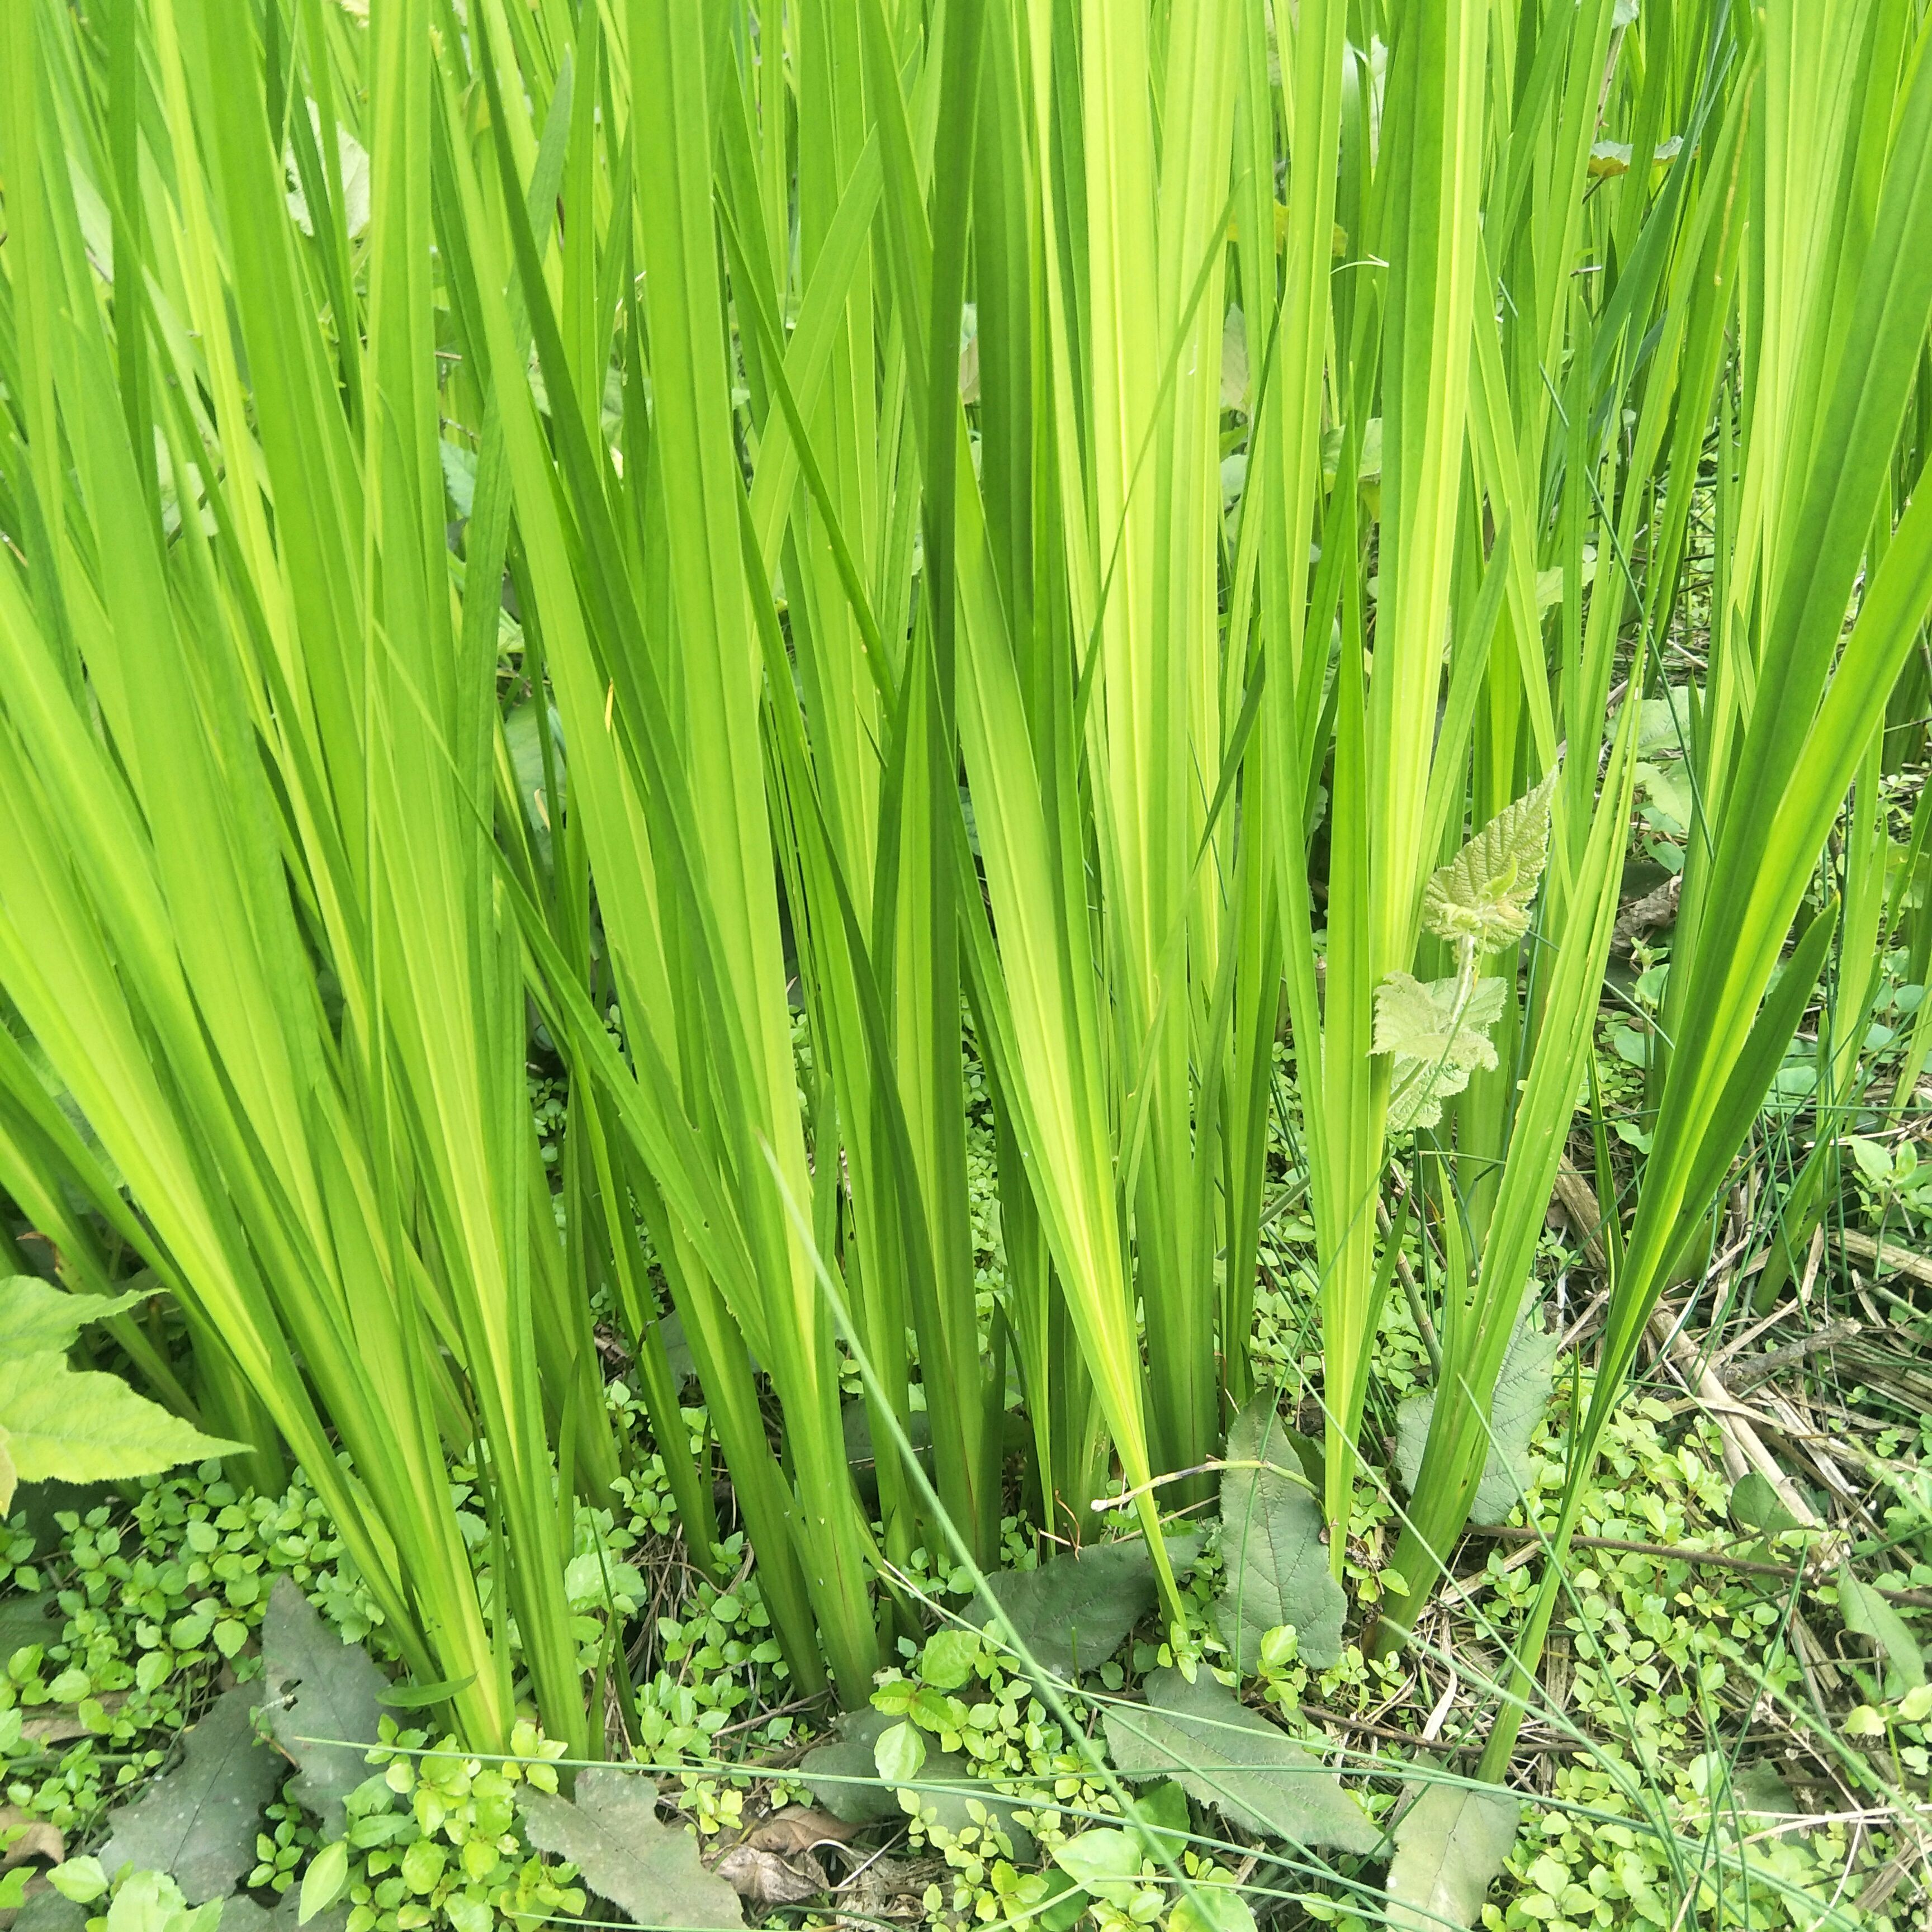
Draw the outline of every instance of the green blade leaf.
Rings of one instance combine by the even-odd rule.
[[[1469,1928],[1476,1924],[1489,1886],[1499,1872],[1515,1839],[1520,1810],[1518,1799],[1498,1790],[1436,1782],[1426,1786],[1394,1829],[1395,1853],[1388,1872],[1389,1926],[1402,1932],[1439,1932],[1445,1926]]]
[[[262,1807],[274,1796],[280,1781],[280,1759],[259,1742],[251,1720],[259,1688],[242,1685],[224,1694],[204,1717],[185,1734],[181,1764],[147,1787],[134,1802],[110,1814],[110,1837],[98,1855],[104,1870],[111,1874],[126,1863],[172,1876],[191,1906],[226,1896],[253,1866]]]
[[[1104,1719],[1108,1749],[1122,1777],[1136,1780],[1171,1776],[1190,1795],[1244,1828],[1279,1840],[1364,1854],[1375,1849],[1381,1834],[1330,1772],[1271,1724],[1244,1707],[1204,1668],[1192,1684],[1177,1670],[1162,1669],[1146,1680],[1147,1705],[1109,1708]]]
[[[1224,1472],[1221,1484],[1222,1552],[1227,1580],[1211,1611],[1216,1628],[1233,1652],[1244,1676],[1259,1670],[1262,1638],[1270,1630],[1288,1624],[1297,1630],[1301,1660],[1323,1669],[1340,1660],[1346,1597],[1330,1571],[1321,1512],[1306,1483],[1269,1469],[1231,1468]],[[1299,1473],[1299,1462],[1277,1412],[1277,1392],[1269,1388],[1239,1412],[1228,1433],[1225,1458],[1229,1463],[1262,1462]]]
[[[656,1787],[647,1778],[608,1767],[593,1767],[579,1774],[575,1801],[525,1790],[520,1801],[530,1839],[538,1849],[575,1863],[588,1886],[644,1925],[682,1929],[682,1932],[718,1932],[745,1923],[738,1896],[726,1882],[703,1868],[694,1834],[682,1826],[665,1826],[656,1816]]]

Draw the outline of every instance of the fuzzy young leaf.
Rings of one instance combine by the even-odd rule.
[[[77,1482],[158,1473],[180,1463],[243,1450],[244,1445],[205,1436],[179,1418],[138,1394],[116,1375],[71,1370],[62,1352],[41,1352],[0,1359],[0,1437],[6,1444],[13,1474],[0,1471],[0,1516],[10,1504],[14,1480],[25,1483],[57,1478]]]
[[[1424,891],[1424,922],[1435,935],[1481,956],[1520,940],[1528,928],[1529,909],[1547,858],[1550,824],[1550,801],[1557,775],[1553,770],[1532,792],[1506,807],[1473,836],[1454,858],[1431,875]]]
[[[1171,1776],[1190,1794],[1247,1830],[1300,1844],[1366,1854],[1379,1842],[1380,1834],[1330,1771],[1267,1720],[1247,1709],[1205,1669],[1191,1683],[1176,1669],[1160,1669],[1146,1679],[1147,1705],[1111,1707],[1103,1719],[1109,1751],[1122,1777],[1134,1780]]]
[[[1262,1640],[1268,1630],[1287,1624],[1295,1627],[1300,1660],[1322,1669],[1339,1660],[1346,1598],[1330,1572],[1319,1508],[1306,1484],[1270,1469],[1229,1468],[1221,1480],[1222,1551],[1227,1581],[1211,1612],[1216,1630],[1233,1652],[1242,1675],[1250,1676],[1260,1668]],[[1237,1416],[1228,1432],[1225,1459],[1232,1463],[1259,1462],[1298,1473],[1300,1465],[1277,1413],[1276,1391],[1264,1390]]]
[[[271,1725],[277,1743],[299,1767],[292,1794],[322,1822],[326,1838],[339,1838],[347,1827],[343,1801],[368,1774],[364,1751],[322,1739],[364,1745],[376,1743],[382,1711],[378,1699],[386,1681],[361,1646],[344,1644],[326,1625],[295,1582],[285,1577],[275,1581],[262,1625],[264,1669]]]
[[[182,1762],[146,1788],[133,1803],[110,1814],[111,1836],[98,1855],[104,1869],[111,1874],[124,1863],[172,1876],[190,1906],[226,1896],[254,1865],[261,1808],[276,1794],[281,1760],[258,1742],[251,1720],[260,1688],[249,1684],[225,1692],[184,1736]]]
[[[1402,1932],[1438,1932],[1445,1926],[1468,1928],[1476,1924],[1489,1885],[1499,1872],[1515,1839],[1520,1814],[1519,1801],[1501,1790],[1436,1783],[1426,1786],[1394,1829],[1395,1852],[1388,1874],[1388,1925]]]
[[[1498,1373],[1490,1411],[1490,1445],[1480,1480],[1471,1507],[1471,1520],[1488,1526],[1502,1522],[1526,1492],[1534,1472],[1528,1457],[1530,1441],[1548,1403],[1559,1337],[1544,1332],[1533,1319],[1520,1319]],[[1430,1390],[1408,1397],[1398,1409],[1396,1461],[1404,1486],[1414,1494],[1435,1406],[1436,1392]]]
[[[1495,1068],[1498,1059],[1487,1030],[1501,1017],[1508,984],[1500,979],[1478,980],[1464,993],[1456,976],[1425,984],[1406,972],[1396,972],[1376,990],[1373,1052],[1394,1055],[1388,1124],[1392,1134],[1434,1126],[1441,1120],[1441,1101],[1465,1089],[1472,1070]]]
[[[685,1827],[662,1825],[656,1816],[656,1787],[645,1778],[609,1767],[592,1767],[578,1774],[575,1800],[526,1791],[520,1800],[530,1839],[538,1849],[576,1864],[586,1886],[642,1924],[703,1932],[741,1927],[744,1922],[739,1897],[728,1882],[703,1868],[695,1836]]]
[[[1156,1589],[1150,1558],[1144,1540],[1137,1538],[1100,1545],[1052,1559],[1032,1570],[1000,1572],[988,1578],[988,1587],[1017,1634],[1043,1670],[1063,1678],[1107,1661],[1135,1625],[1155,1608]],[[1183,1570],[1198,1557],[1202,1543],[1198,1534],[1166,1538],[1168,1555],[1177,1572]],[[1000,1634],[997,1621],[987,1612],[978,1620],[996,1639]]]

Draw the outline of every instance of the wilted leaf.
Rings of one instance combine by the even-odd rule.
[[[1247,1829],[1280,1840],[1364,1853],[1378,1844],[1381,1834],[1330,1772],[1266,1720],[1246,1708],[1204,1668],[1192,1684],[1178,1670],[1162,1668],[1146,1679],[1147,1705],[1111,1707],[1103,1719],[1109,1751],[1122,1777],[1136,1779],[1172,1776],[1192,1796]]]
[[[1532,791],[1509,805],[1477,832],[1454,859],[1432,874],[1425,886],[1424,917],[1429,930],[1444,940],[1485,955],[1519,940],[1528,928],[1528,910],[1547,858],[1550,823],[1550,801],[1557,776],[1554,768]]]
[[[1507,982],[1499,979],[1478,979],[1466,988],[1456,976],[1425,984],[1406,972],[1396,972],[1376,989],[1373,1052],[1394,1055],[1388,1122],[1389,1132],[1400,1133],[1439,1122],[1442,1100],[1464,1090],[1473,1070],[1495,1068],[1498,1058],[1486,1031],[1501,1016]]]
[[[51,1353],[63,1354],[72,1347],[82,1326],[121,1311],[147,1298],[138,1292],[112,1297],[70,1293],[34,1276],[18,1276],[0,1280],[0,1357]]]
[[[525,1790],[520,1800],[530,1840],[539,1850],[576,1864],[586,1886],[644,1925],[699,1932],[740,1927],[745,1922],[737,1894],[725,1881],[703,1868],[694,1834],[685,1827],[662,1825],[656,1816],[656,1787],[642,1776],[608,1767],[592,1767],[578,1774],[575,1800]]]
[[[255,1844],[262,1806],[274,1796],[280,1781],[276,1756],[258,1742],[250,1718],[260,1693],[254,1685],[226,1691],[185,1735],[182,1762],[146,1789],[133,1803],[110,1814],[110,1838],[98,1856],[110,1876],[124,1863],[172,1875],[190,1906],[226,1895],[256,1862]]]
[[[1471,1520],[1487,1526],[1502,1522],[1526,1493],[1534,1472],[1528,1455],[1530,1441],[1548,1403],[1559,1337],[1545,1333],[1533,1317],[1520,1319],[1498,1373],[1490,1410],[1490,1445],[1470,1512]],[[1433,1390],[1408,1397],[1398,1409],[1396,1462],[1404,1485],[1413,1494],[1418,1477],[1436,1395]]]
[[[1339,1660],[1346,1598],[1329,1570],[1320,1510],[1306,1484],[1274,1469],[1299,1472],[1300,1464],[1277,1412],[1276,1392],[1270,1388],[1255,1398],[1237,1417],[1229,1430],[1224,1458],[1231,1463],[1258,1461],[1275,1468],[1225,1470],[1221,1481],[1222,1541],[1226,1582],[1212,1610],[1216,1629],[1234,1653],[1242,1675],[1252,1675],[1260,1666],[1262,1640],[1269,1630],[1286,1624],[1296,1628],[1300,1659],[1320,1669]]]
[[[55,1478],[76,1481],[157,1474],[180,1463],[240,1451],[245,1445],[207,1438],[169,1411],[137,1394],[116,1375],[71,1370],[61,1352],[0,1358],[0,1426],[18,1481],[27,1484]],[[10,1505],[13,1483],[0,1475],[0,1516]]]
[[[1926,1682],[1923,1658],[1916,1641],[1891,1604],[1875,1590],[1858,1581],[1848,1566],[1841,1567],[1838,1580],[1840,1614],[1846,1630],[1868,1637],[1880,1648],[1900,1688],[1910,1690]]]
[[[1388,1925],[1402,1932],[1439,1932],[1444,1925],[1470,1928],[1476,1924],[1487,1891],[1515,1841],[1520,1814],[1519,1801],[1500,1790],[1433,1783],[1426,1786],[1394,1828],[1395,1852],[1388,1876]]]
[[[715,1868],[717,1874],[760,1916],[777,1906],[797,1904],[825,1893],[829,1882],[825,1870],[808,1851],[794,1853],[789,1858],[747,1843],[735,1846],[725,1852]]]
[[[855,1834],[856,1827],[822,1809],[795,1804],[786,1807],[758,1823],[750,1833],[748,1841],[759,1850],[773,1851],[788,1856],[828,1842],[842,1845],[849,1843]]]
[[[347,1828],[343,1800],[367,1778],[366,1747],[377,1742],[382,1710],[378,1699],[387,1682],[361,1646],[343,1643],[292,1580],[284,1576],[272,1588],[262,1626],[264,1675],[271,1726],[276,1742],[300,1768],[291,1788],[299,1802],[322,1822],[325,1839],[338,1838]],[[355,1750],[321,1741],[341,1739],[365,1748]]]
[[[39,1858],[57,1864],[65,1858],[65,1845],[62,1832],[49,1821],[30,1816],[15,1806],[0,1806],[0,1871]]]
[[[1111,1658],[1135,1625],[1153,1610],[1157,1598],[1151,1558],[1143,1539],[1137,1537],[1095,1546],[1052,1559],[1030,1571],[1002,1571],[987,1579],[988,1588],[1017,1634],[1042,1669],[1060,1677],[1097,1666]],[[1202,1539],[1192,1534],[1166,1538],[1168,1559],[1178,1571],[1186,1569],[1198,1556]],[[991,1612],[975,1611],[980,1627],[1000,1634]]]

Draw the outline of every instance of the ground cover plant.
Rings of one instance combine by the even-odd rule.
[[[6,1909],[164,1932],[277,1910],[365,1931],[619,1912],[644,1924],[878,1916],[1008,1923],[1881,1923],[1922,1903],[1926,1687],[1919,1079],[1932,1040],[1926,720],[1932,509],[1915,495],[1932,399],[1932,77],[1918,2],[994,0],[508,4],[503,0],[21,0],[0,16],[0,1507],[8,1540]]]

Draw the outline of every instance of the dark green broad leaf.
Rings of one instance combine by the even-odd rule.
[[[377,1700],[387,1682],[361,1646],[343,1643],[292,1580],[284,1576],[273,1587],[262,1626],[266,1703],[274,1741],[298,1767],[292,1795],[322,1822],[325,1841],[340,1837],[347,1827],[344,1800],[368,1775],[366,1750],[378,1741],[381,1706]]]
[[[47,1612],[56,1605],[56,1593],[50,1591],[33,1595],[17,1593],[0,1596],[0,1673],[16,1651],[34,1644],[46,1645],[56,1641],[61,1634],[62,1625],[50,1619]]]
[[[520,1798],[529,1838],[538,1850],[574,1863],[588,1886],[641,1926],[674,1929],[674,1932],[718,1932],[745,1924],[738,1894],[727,1882],[703,1868],[694,1834],[682,1826],[666,1826],[656,1816],[656,1788],[646,1778],[611,1767],[592,1767],[578,1774],[575,1800],[526,1790]]]
[[[1248,1831],[1286,1841],[1359,1853],[1374,1850],[1382,1835],[1330,1771],[1266,1720],[1245,1707],[1204,1668],[1191,1684],[1178,1670],[1162,1669],[1146,1679],[1147,1704],[1110,1707],[1103,1720],[1109,1751],[1120,1775],[1132,1780],[1172,1777],[1191,1796]]]
[[[147,1787],[133,1803],[110,1814],[110,1838],[98,1856],[110,1876],[124,1864],[171,1874],[191,1906],[226,1896],[254,1864],[261,1808],[276,1795],[280,1760],[257,1740],[250,1718],[260,1688],[250,1684],[229,1690],[185,1735],[182,1762]]]
[[[1156,1607],[1157,1590],[1150,1555],[1143,1539],[1137,1537],[1095,1546],[1050,1560],[1030,1571],[1001,1571],[987,1579],[988,1588],[1014,1630],[1042,1669],[1058,1676],[1070,1677],[1077,1670],[1095,1668],[1111,1658],[1132,1628]],[[1168,1559],[1177,1571],[1185,1571],[1198,1558],[1204,1540],[1197,1533],[1166,1538]],[[992,1614],[977,1609],[970,1613],[995,1636],[1000,1635]]]
[[[20,1908],[13,1923],[13,1932],[85,1932],[91,1909],[50,1888],[29,1894]]]
[[[1800,1816],[1805,1809],[1774,1765],[1762,1762],[1741,1768],[1729,1778],[1732,1802],[1738,1810],[1752,1816],[1786,1817]]]
[[[1838,1579],[1840,1613],[1846,1629],[1869,1639],[1882,1650],[1898,1692],[1916,1688],[1926,1682],[1923,1657],[1916,1640],[1892,1605],[1876,1590],[1858,1580],[1848,1566],[1842,1566]]]
[[[816,1802],[833,1816],[848,1823],[866,1824],[897,1820],[902,1815],[893,1790],[879,1777],[874,1754],[878,1738],[896,1720],[878,1710],[868,1708],[847,1713],[838,1720],[830,1739],[808,1753],[801,1762],[801,1773]]]
[[[1228,1432],[1224,1459],[1231,1464],[1256,1463],[1273,1466],[1226,1468],[1221,1483],[1222,1539],[1226,1582],[1212,1610],[1216,1628],[1234,1656],[1244,1676],[1260,1669],[1262,1640],[1270,1630],[1285,1624],[1295,1627],[1300,1660],[1321,1669],[1339,1661],[1346,1598],[1329,1570],[1320,1510],[1301,1473],[1300,1460],[1277,1413],[1276,1392],[1269,1389],[1256,1397],[1236,1418]]]
[[[863,1825],[904,1821],[896,1783],[880,1775],[875,1750],[880,1738],[901,1720],[869,1707],[841,1717],[830,1740],[807,1753],[800,1772],[818,1804],[845,1822]],[[913,1782],[923,1808],[934,1812],[938,1824],[956,1833],[976,1823],[968,1807],[972,1802],[983,1804],[998,1827],[1008,1836],[1018,1858],[1030,1856],[1034,1841],[995,1786],[974,1777],[964,1756],[927,1748]]]
[[[1549,1400],[1559,1338],[1545,1333],[1532,1318],[1520,1320],[1500,1369],[1490,1412],[1491,1442],[1488,1456],[1470,1513],[1472,1521],[1490,1526],[1503,1522],[1526,1492],[1534,1472],[1528,1456],[1529,1444]],[[1396,1465],[1406,1487],[1414,1494],[1432,1414],[1436,1394],[1432,1390],[1408,1397],[1398,1411]]]
[[[1402,1932],[1441,1932],[1444,1927],[1473,1928],[1478,1922],[1486,1894],[1516,1840],[1520,1807],[1514,1796],[1495,1787],[1473,1787],[1444,1782],[1429,1784],[1394,1828],[1395,1852],[1388,1874],[1388,1925]]]
[[[1731,1515],[1741,1526],[1771,1535],[1802,1526],[1785,1505],[1772,1484],[1760,1472],[1753,1468],[1740,1478],[1733,1488],[1729,1502]]]

